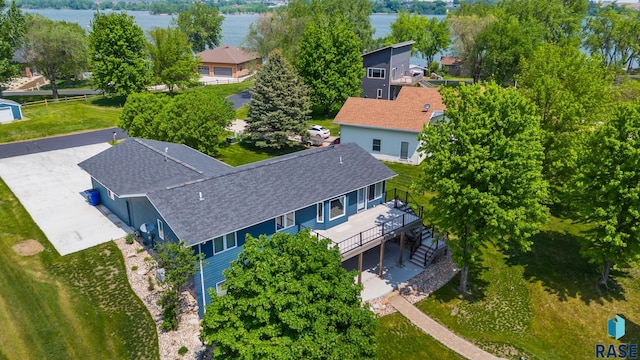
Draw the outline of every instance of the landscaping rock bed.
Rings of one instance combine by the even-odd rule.
[[[422,300],[437,290],[451,280],[459,270],[452,261],[448,251],[447,254],[441,257],[434,263],[422,272],[406,282],[400,284],[396,290],[392,293],[369,301],[368,303],[371,310],[379,316],[387,315],[397,311],[394,307],[388,304],[388,298],[399,294],[404,297],[412,304]]]
[[[155,277],[155,270],[150,272],[149,265],[144,259],[150,256],[141,244],[136,242],[126,245],[125,238],[114,241],[122,253],[125,261],[126,272],[131,286],[134,291],[143,302],[153,317],[158,335],[160,360],[171,360],[179,358],[190,359],[194,358],[196,350],[200,348],[202,344],[199,338],[200,324],[197,302],[191,294],[186,291],[181,294],[182,308],[178,330],[168,332],[160,329],[162,321],[161,307],[156,304],[160,297],[159,292],[160,288]],[[184,356],[179,356],[178,351],[183,346],[189,350]],[[149,291],[149,277],[153,277],[154,289]]]

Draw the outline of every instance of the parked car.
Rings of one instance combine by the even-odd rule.
[[[324,139],[318,134],[319,135],[312,136],[306,141],[304,143],[305,145],[310,146],[322,146],[323,142],[324,144]]]
[[[308,131],[312,137],[319,135],[320,136],[324,139],[328,138],[330,135],[330,130],[323,127],[319,125],[312,125],[310,129],[308,129]]]
[[[340,137],[339,137],[335,139],[331,142],[331,145],[336,145],[340,144]]]

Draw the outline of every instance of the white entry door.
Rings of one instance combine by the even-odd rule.
[[[366,188],[359,188],[357,192],[357,211],[360,211],[366,209]]]

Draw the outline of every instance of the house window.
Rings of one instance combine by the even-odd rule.
[[[368,68],[367,71],[368,69],[367,77],[369,78],[373,78],[384,79],[385,77],[385,69],[381,68]]]
[[[276,231],[277,231],[288,228],[293,226],[295,222],[295,212],[289,212],[289,213],[277,217],[276,220]]]
[[[217,283],[216,284],[216,291],[218,296],[222,296],[226,295],[227,291],[226,289],[223,289],[223,285],[224,285],[226,280],[224,280]]]
[[[214,247],[214,255],[236,247],[237,245],[236,236],[235,231],[234,233],[230,233],[223,236],[220,236],[213,239]]]
[[[382,98],[382,89],[377,89],[377,98]]]
[[[346,201],[346,197],[345,196],[341,196],[341,197],[334,199],[330,201],[330,220],[333,220],[337,218],[345,215],[345,211],[346,209],[345,205]]]
[[[157,220],[158,230],[158,234],[160,239],[163,240],[165,239],[164,229],[163,226],[163,222],[159,219]]]
[[[110,199],[115,200],[115,195],[111,190],[107,189],[107,194]]]
[[[318,203],[317,206],[317,220],[315,220],[319,223],[323,223],[324,221],[324,203]]]
[[[373,139],[373,142],[372,151],[377,151],[378,153],[381,149],[381,140],[379,139]]]
[[[371,201],[382,197],[382,191],[383,185],[382,187],[383,182],[379,182],[377,183],[369,186],[368,196],[368,200]]]

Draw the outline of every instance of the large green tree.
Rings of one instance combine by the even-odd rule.
[[[132,93],[145,90],[150,80],[150,73],[147,59],[146,42],[143,31],[134,21],[133,17],[123,13],[113,13],[107,14],[96,12],[91,25],[92,29],[89,36],[90,44],[90,66],[94,87],[109,95],[121,95],[126,96]]]
[[[375,317],[367,307],[362,306],[360,296],[361,286],[354,283],[354,274],[346,271],[341,265],[342,260],[337,247],[329,247],[331,240],[315,238],[306,231],[295,235],[276,233],[270,239],[263,235],[258,239],[249,236],[237,260],[224,272],[226,295],[218,296],[212,292],[211,304],[207,306],[202,325],[201,336],[208,344],[215,344],[214,355],[231,359],[366,359],[376,357],[375,331],[376,325]]]
[[[158,117],[159,126],[158,130],[159,134],[154,139],[184,144],[201,152],[211,155],[215,154],[219,143],[219,137],[223,135],[227,127],[235,116],[235,112],[230,102],[217,94],[209,92],[205,89],[196,89],[194,91],[176,96],[164,106]]]
[[[149,31],[150,42],[147,44],[152,66],[152,73],[156,83],[161,83],[168,87],[170,96],[173,96],[174,87],[192,87],[198,84],[199,75],[196,71],[200,61],[193,54],[186,35],[180,29],[168,27],[170,28],[155,28]]]
[[[490,14],[481,16],[474,14],[463,15],[462,13],[455,15],[450,15],[447,20],[452,32],[452,51],[454,55],[462,58],[464,73],[471,74],[478,74],[482,58],[480,53],[475,52],[476,46],[476,37],[486,29],[491,24],[496,21],[496,17]]]
[[[205,3],[196,1],[189,10],[180,12],[176,21],[177,27],[186,34],[192,47],[195,52],[201,52],[209,48],[213,48],[220,45],[221,37],[221,25],[224,18],[215,7],[208,7]]]
[[[611,91],[613,76],[600,60],[588,56],[577,47],[572,45],[559,46],[551,44],[544,44],[535,50],[530,59],[523,60],[521,72],[517,79],[517,83],[521,92],[536,104],[541,123],[545,153],[543,172],[551,187],[552,201],[559,201],[567,191],[574,173],[579,149],[579,132],[596,124],[611,105]]]
[[[412,48],[412,53],[420,53],[429,65],[432,62],[436,54],[448,48],[450,43],[450,29],[446,19],[430,18],[416,14],[411,14],[407,12],[400,12],[397,18],[390,26],[391,30],[390,39],[394,42],[400,42],[412,40],[416,42]]]
[[[248,126],[247,130],[258,146],[279,148],[286,144],[290,136],[299,135],[304,138],[307,134],[307,122],[310,118],[311,104],[308,89],[296,72],[295,68],[277,50],[271,53],[265,65],[260,68],[255,79],[255,87],[252,91],[247,120]]]
[[[53,99],[58,99],[58,92],[55,80],[63,76],[77,75],[88,68],[88,39],[85,30],[77,24],[63,21],[54,21],[39,15],[34,15],[29,17],[26,40],[23,46],[25,59],[49,80],[51,84]]]
[[[325,114],[344,103],[349,96],[358,96],[361,90],[359,85],[364,74],[362,64],[360,48],[360,41],[349,25],[345,22],[344,18],[338,17],[330,18],[320,17],[314,21],[308,24],[301,42],[296,67],[299,73],[311,90],[312,101],[323,109]]]
[[[127,131],[128,135],[132,137],[138,137],[151,139],[162,140],[159,133],[160,124],[158,115],[162,112],[164,105],[170,102],[170,98],[164,93],[152,93],[146,92],[144,93],[135,93],[130,95],[127,99],[119,118],[118,126]]]
[[[15,2],[12,1],[10,8],[6,9],[4,0],[0,0],[0,97],[4,88],[4,84],[20,74],[18,66],[13,59],[15,49],[20,46],[21,42],[26,31],[26,24],[24,16],[16,6]]]
[[[614,68],[619,67],[626,67],[627,71],[631,71],[634,60],[640,59],[640,12],[629,9],[625,7],[619,8],[598,5],[596,14],[588,19],[585,26],[585,34],[584,45],[591,54],[599,56],[607,66]]]
[[[540,224],[546,219],[547,209],[540,203],[546,198],[546,183],[542,176],[543,149],[540,140],[539,119],[532,104],[514,89],[503,89],[494,83],[489,83],[484,90],[481,85],[462,86],[456,89],[448,88],[440,89],[447,108],[444,119],[428,127],[418,136],[422,143],[419,151],[426,157],[420,166],[423,176],[415,187],[436,194],[431,201],[432,209],[427,216],[441,231],[450,233],[448,244],[452,251],[452,257],[460,269],[460,292],[466,292],[470,266],[478,260],[483,244],[491,242],[504,247],[516,245],[525,250],[529,249],[531,244],[530,237],[538,231]]]
[[[610,119],[590,133],[580,160],[581,166],[575,183],[578,195],[576,199],[580,209],[579,214],[586,222],[593,225],[593,229],[587,233],[581,249],[582,255],[601,268],[600,284],[607,284],[611,268],[615,265],[623,265],[640,260],[640,101],[633,103],[623,103],[616,106]]]

